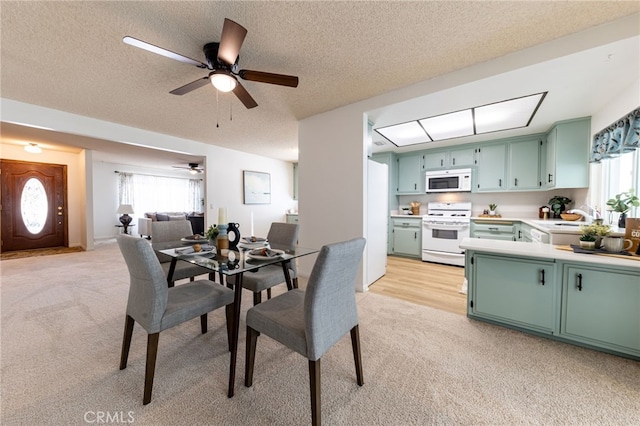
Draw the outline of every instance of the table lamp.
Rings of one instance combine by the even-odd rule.
[[[121,216],[120,216],[119,220],[122,224],[124,228],[124,233],[127,233],[127,228],[131,222],[133,218],[128,214],[133,214],[134,212],[132,205],[128,204],[121,204],[118,209],[116,213],[123,215]]]

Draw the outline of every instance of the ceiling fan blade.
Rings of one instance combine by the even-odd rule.
[[[199,79],[171,91],[170,93],[176,95],[183,95],[197,89],[206,85],[210,82],[209,77],[204,77]]]
[[[181,62],[189,64],[194,65],[200,68],[207,68],[207,65],[201,62],[176,53],[168,50],[143,41],[126,35],[123,39],[125,43],[172,59],[177,60]]]
[[[249,70],[240,70],[238,74],[240,77],[246,80],[285,86],[292,87],[297,87],[299,80],[297,76],[293,76],[278,74]]]
[[[256,102],[241,84],[238,81],[237,84],[233,91],[233,92],[244,105],[248,109],[254,108],[258,105]]]
[[[247,33],[246,29],[232,20],[225,18],[217,57],[229,65],[233,65],[238,57],[240,49]]]

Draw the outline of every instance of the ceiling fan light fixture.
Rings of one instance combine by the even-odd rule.
[[[234,90],[237,85],[237,81],[235,77],[227,70],[216,70],[211,73],[209,77],[212,84],[216,89],[222,92],[229,92]]]

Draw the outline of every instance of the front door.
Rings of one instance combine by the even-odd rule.
[[[67,199],[67,165],[62,165],[28,162],[9,160],[0,160],[2,188],[1,192],[2,208],[1,214],[2,246],[2,252],[40,248],[68,246]]]

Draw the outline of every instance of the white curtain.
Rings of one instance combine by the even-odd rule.
[[[200,180],[125,173],[121,172],[119,182],[119,194],[120,204],[132,204],[136,215],[140,217],[146,212],[201,212],[203,207],[202,184]]]

